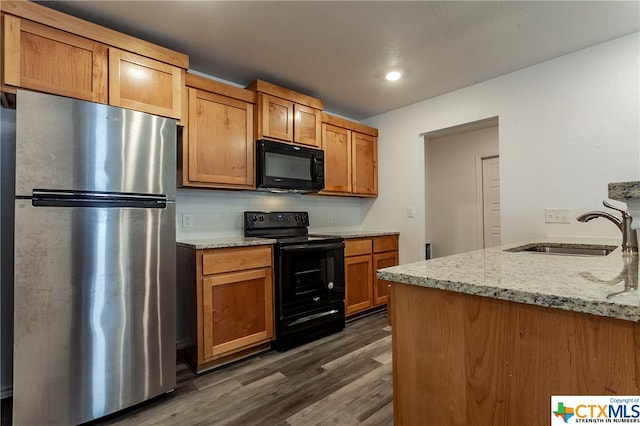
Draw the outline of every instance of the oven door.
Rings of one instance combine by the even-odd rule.
[[[286,245],[279,246],[279,256],[277,300],[280,310],[279,315],[287,315],[295,312],[299,312],[328,303],[344,300],[345,288],[344,253],[344,242],[324,243],[323,242]]]

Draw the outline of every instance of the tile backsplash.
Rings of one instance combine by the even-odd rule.
[[[178,189],[176,204],[176,236],[178,240],[216,237],[239,236],[243,235],[243,211],[274,211],[278,210],[295,211],[308,211],[310,218],[310,230],[355,230],[361,228],[361,199],[357,198],[292,194],[282,194],[251,191],[226,191],[186,189]],[[191,228],[183,228],[183,218],[185,214],[190,216]]]

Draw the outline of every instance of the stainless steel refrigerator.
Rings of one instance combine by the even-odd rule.
[[[109,414],[172,390],[175,386],[175,178],[176,120],[88,102],[18,90],[16,121],[14,284],[14,342],[13,425],[78,424]]]

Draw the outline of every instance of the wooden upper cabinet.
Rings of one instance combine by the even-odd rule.
[[[310,107],[294,104],[294,115],[295,119],[294,130],[294,142],[300,144],[308,145],[313,147],[320,148],[321,144],[321,116],[320,111]]]
[[[353,193],[360,195],[367,195],[376,196],[378,190],[377,186],[378,182],[377,175],[377,138],[372,136],[355,132],[352,132],[352,187]]]
[[[182,111],[182,103],[183,70],[175,66],[114,48],[109,48],[109,103],[112,105],[179,119]]]
[[[351,192],[351,131],[335,126],[323,123],[322,126],[322,146],[325,156],[324,166],[325,164],[325,183],[324,192],[331,192],[346,193]]]
[[[101,103],[107,103],[107,46],[88,39],[10,15],[4,15],[3,42],[4,61],[3,68],[3,86],[13,86]]]
[[[377,137],[378,133],[377,129],[327,114],[323,113],[321,118],[322,122],[322,146],[325,152],[325,188],[320,194],[372,197],[377,196]]]
[[[251,189],[255,187],[255,159],[254,126],[255,93],[188,73],[186,77],[188,105],[187,112],[188,120],[180,138],[178,150],[179,164],[178,177],[180,186],[239,189]]]
[[[188,67],[188,56],[80,19],[32,2],[4,0],[0,3],[3,21],[2,44],[2,91],[8,94],[14,94],[17,88],[22,88],[132,109],[158,115],[180,119],[182,114],[182,101],[185,71]]]
[[[257,80],[246,88],[257,93],[256,134],[256,139],[270,139],[317,148],[321,148],[321,122],[323,103],[318,99],[260,80]]]
[[[196,89],[189,88],[189,181],[224,184],[251,188],[254,184],[254,145],[252,137],[253,133],[253,104]]]
[[[290,101],[266,94],[259,93],[257,97],[258,112],[257,139],[270,138],[277,139],[288,142],[293,142],[294,114],[294,103]]]

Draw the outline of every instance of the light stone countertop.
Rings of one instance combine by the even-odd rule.
[[[624,201],[631,198],[640,198],[640,181],[632,181],[628,182],[616,182],[608,184],[608,197],[612,199],[617,200]]]
[[[310,236],[323,237],[341,237],[345,239],[362,238],[385,236],[395,235],[399,235],[399,232],[395,231],[379,231],[357,230],[345,231],[331,231],[327,232],[319,231],[315,232],[310,231]]]
[[[608,184],[608,197],[612,199],[625,202],[627,205],[627,212],[632,216],[631,229],[640,230],[640,181],[631,181],[629,182],[617,182]]]
[[[640,321],[640,294],[637,290],[638,282],[638,256],[623,258],[618,239],[545,238],[512,244],[381,269],[377,273],[378,278],[391,281],[529,304],[633,321]],[[534,242],[585,244],[607,244],[619,247],[606,256],[581,256],[553,255],[525,252],[508,252],[503,250]]]
[[[196,249],[205,249],[222,248],[239,247],[263,245],[268,245],[276,243],[275,239],[244,237],[216,237],[212,238],[178,240],[176,245]]]

